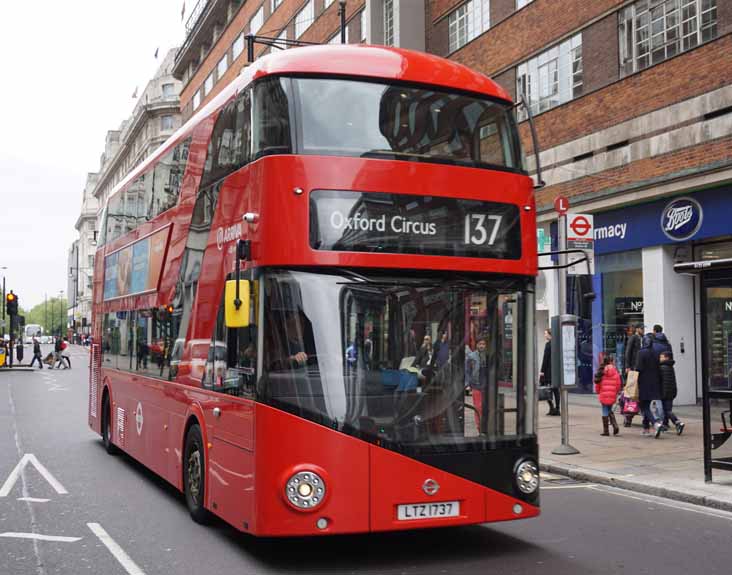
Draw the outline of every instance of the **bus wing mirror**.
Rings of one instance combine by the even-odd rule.
[[[225,293],[225,323],[227,328],[233,328],[248,327],[250,318],[250,284],[249,280],[235,280],[226,280]]]

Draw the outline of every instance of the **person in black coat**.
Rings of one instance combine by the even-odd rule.
[[[540,386],[550,386],[553,399],[548,399],[549,409],[548,416],[560,416],[560,391],[558,386],[552,386],[551,351],[551,340],[552,336],[550,328],[544,332],[546,342],[540,372]]]
[[[39,341],[35,338],[33,338],[33,357],[29,367],[33,367],[34,363],[38,360],[39,368],[43,370],[43,365],[41,349]]]
[[[657,359],[659,359],[662,353],[668,353],[671,359],[673,359],[673,354],[672,347],[667,337],[663,332],[663,329],[661,325],[656,324],[653,328],[653,338],[654,336],[652,347]]]
[[[625,374],[627,375],[628,371],[636,369],[637,358],[641,347],[642,338],[644,334],[644,329],[642,324],[634,324],[634,333],[628,339],[625,352]]]
[[[673,401],[677,394],[677,386],[674,366],[675,362],[667,351],[660,354],[659,366],[661,381],[661,388],[663,409],[664,415],[663,426],[668,428],[669,418],[674,424],[678,435],[682,434],[685,424],[678,419],[673,412]]]
[[[658,438],[662,430],[662,423],[655,416],[650,408],[652,401],[661,399],[661,379],[658,361],[652,349],[653,337],[650,333],[643,337],[641,350],[639,351],[636,368],[639,373],[638,380],[640,409],[644,417],[643,422],[643,435],[650,435],[650,425],[654,426],[655,433],[655,437]]]

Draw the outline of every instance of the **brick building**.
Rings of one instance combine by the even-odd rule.
[[[541,226],[549,233],[554,197],[568,196],[573,211],[594,214],[597,271],[592,278],[596,301],[586,312],[585,387],[589,387],[590,362],[602,352],[622,355],[628,323],[662,324],[674,347],[681,403],[693,403],[701,395],[701,381],[732,388],[732,272],[724,270],[725,259],[732,258],[732,225],[724,215],[732,208],[732,2],[723,0],[430,0],[427,4],[426,50],[459,61],[494,78],[515,97],[526,93],[535,117],[546,187],[536,193]],[[540,278],[540,327],[554,312],[553,275]],[[535,167],[527,121],[520,124],[529,170]],[[695,269],[707,269],[701,276],[676,273],[673,266],[682,262],[698,262]]]
[[[340,0],[198,0],[186,20],[186,39],[176,55],[173,73],[181,82],[181,111],[184,119],[188,119],[194,112],[213,98],[247,63],[247,48],[245,38],[248,34],[284,40],[317,43],[340,42]],[[425,50],[425,0],[346,0],[344,4],[346,16],[346,39],[348,43],[369,43],[390,45],[419,50]],[[254,50],[255,59],[273,49],[257,43]]]

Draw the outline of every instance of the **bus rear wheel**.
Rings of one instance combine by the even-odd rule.
[[[113,444],[111,439],[112,435],[111,412],[111,408],[108,395],[105,395],[103,402],[101,427],[103,444],[107,453],[111,455],[115,455],[119,452],[118,448]]]
[[[187,432],[184,451],[183,470],[184,496],[192,519],[199,524],[207,524],[210,520],[210,513],[204,508],[205,482],[205,461],[201,431],[199,424],[193,424]]]

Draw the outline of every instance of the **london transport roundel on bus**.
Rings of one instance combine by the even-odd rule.
[[[690,239],[698,232],[701,227],[703,219],[703,211],[701,206],[696,200],[686,197],[682,197],[671,201],[666,206],[662,212],[660,225],[665,235],[670,239],[676,241],[684,241]]]

